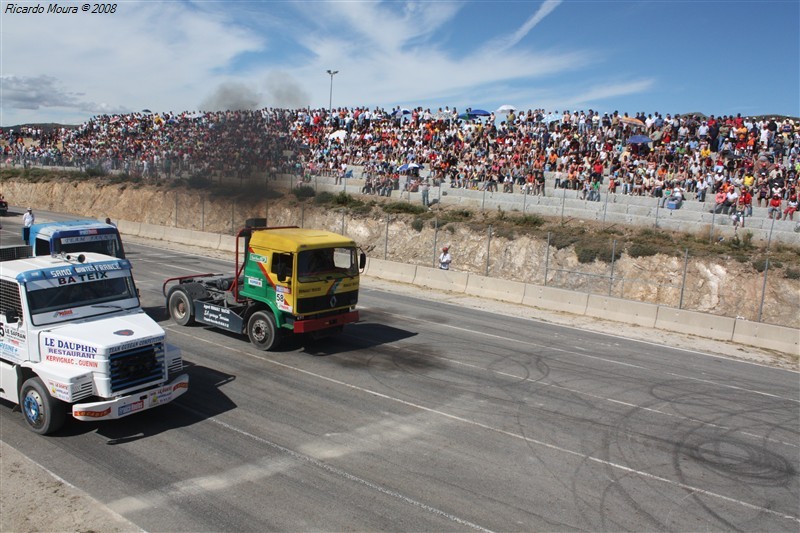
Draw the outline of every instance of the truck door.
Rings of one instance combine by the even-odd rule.
[[[0,356],[3,360],[19,363],[29,359],[29,354],[27,332],[27,327],[23,319],[24,316],[20,296],[20,285],[10,280],[0,279]]]
[[[275,304],[278,310],[288,313],[294,314],[295,304],[294,302],[296,295],[292,285],[295,280],[294,265],[294,254],[288,253],[274,252],[270,263],[271,271],[271,277],[274,281],[275,289]]]

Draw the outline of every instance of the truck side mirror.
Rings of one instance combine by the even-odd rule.
[[[17,322],[19,318],[18,311],[14,308],[10,307],[2,311],[3,316],[6,323],[10,323]]]
[[[360,253],[359,262],[359,269],[362,270],[365,268],[366,264],[366,254],[363,252]]]

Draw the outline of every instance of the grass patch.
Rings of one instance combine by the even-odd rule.
[[[618,246],[615,251],[611,242],[591,239],[586,239],[580,241],[575,244],[575,250],[579,263],[585,264],[592,263],[597,260],[608,263],[621,257],[621,250]]]
[[[419,215],[428,211],[423,205],[413,204],[406,202],[391,202],[383,205],[383,211],[392,214],[404,214]]]
[[[187,186],[192,189],[206,189],[212,187],[212,181],[208,175],[204,173],[195,173],[188,178],[187,182]]]
[[[652,243],[646,242],[632,242],[628,248],[626,253],[632,258],[647,257],[656,255],[660,252],[660,248]]]
[[[302,185],[292,189],[292,194],[298,199],[302,199],[311,198],[316,196],[316,192],[314,188],[310,186],[306,185]]]
[[[799,280],[800,278],[800,269],[788,268],[787,268],[784,273],[784,278],[794,280]]]
[[[521,228],[538,228],[542,227],[546,223],[545,219],[540,216],[533,214],[524,214],[526,215],[509,217],[508,221],[517,226]]]

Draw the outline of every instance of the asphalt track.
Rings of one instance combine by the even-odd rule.
[[[167,320],[160,286],[167,277],[199,272],[231,272],[232,263],[128,242],[126,246],[147,311],[167,329],[169,341],[182,348],[191,379],[189,392],[171,405],[110,423],[73,423],[49,439],[33,436],[7,403],[0,404],[0,433],[2,440],[147,531],[575,531],[732,531],[797,531],[800,526],[800,389],[796,372],[435,302],[422,291],[417,297],[364,288],[360,304],[362,319],[335,339],[306,343],[293,339],[278,352],[258,352],[242,337],[200,327],[180,327]]]

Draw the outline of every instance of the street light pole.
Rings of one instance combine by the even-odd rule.
[[[334,70],[330,70],[330,69],[326,71],[330,76],[331,79],[330,84],[329,106],[329,116],[330,116],[332,109],[332,95],[333,79],[334,75],[338,73],[340,71]]]

